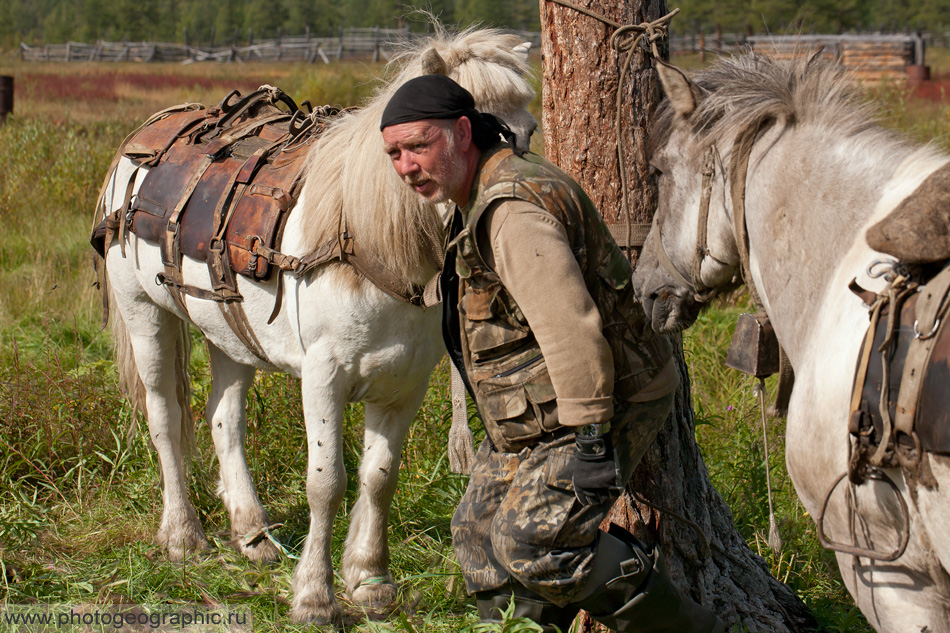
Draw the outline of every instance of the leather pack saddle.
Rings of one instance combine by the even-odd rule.
[[[855,442],[848,473],[853,483],[861,483],[868,476],[869,468],[901,467],[910,482],[932,488],[937,484],[929,468],[927,453],[950,455],[950,391],[947,386],[950,375],[950,328],[946,325],[950,314],[950,263],[922,268],[896,265],[889,288],[878,295],[862,290],[852,282],[852,288],[870,307],[871,321],[858,361],[852,398],[849,431]]]
[[[92,233],[91,243],[102,256],[117,234],[123,249],[125,230],[159,244],[165,270],[155,281],[166,286],[182,310],[187,312],[184,295],[218,302],[230,326],[259,358],[267,360],[243,313],[235,273],[265,282],[276,269],[300,271],[315,264],[281,254],[278,249],[287,218],[299,192],[302,161],[314,141],[339,109],[323,107],[306,115],[279,89],[265,86],[245,97],[233,90],[218,106],[207,108],[199,104],[186,104],[160,111],[124,141],[114,162],[114,166],[121,155],[149,169],[134,196],[135,173],[129,182],[113,182],[115,196],[125,195],[123,204],[101,220]],[[184,255],[208,263],[212,290],[185,285],[180,271]],[[280,309],[280,285],[271,321]],[[331,247],[324,256],[324,262],[334,258]],[[334,257],[341,260],[342,238]]]
[[[207,108],[199,104],[184,104],[158,112],[124,141],[109,171],[110,175],[122,156],[149,170],[135,192],[135,171],[128,182],[106,182],[99,196],[100,221],[94,228],[90,241],[101,257],[117,235],[124,254],[126,230],[159,244],[164,268],[155,280],[166,287],[186,315],[185,295],[217,302],[230,327],[254,354],[267,363],[267,358],[245,315],[235,275],[244,275],[260,282],[271,278],[275,270],[293,271],[297,276],[333,260],[349,264],[382,291],[401,301],[427,307],[439,303],[438,275],[406,294],[404,283],[392,275],[372,253],[355,247],[356,238],[346,230],[302,259],[279,251],[284,226],[300,191],[302,166],[312,144],[342,110],[326,105],[304,114],[284,92],[267,85],[244,97],[234,90],[217,106]],[[212,290],[183,283],[181,266],[184,255],[208,263]],[[441,270],[441,245],[429,239],[422,249],[434,270]],[[115,198],[124,194],[124,201],[110,214],[101,207],[110,183]],[[276,299],[268,324],[276,318],[281,306],[283,276],[278,276]]]

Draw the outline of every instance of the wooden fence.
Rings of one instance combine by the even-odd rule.
[[[346,59],[389,59],[399,46],[416,37],[406,29],[348,28],[333,36],[310,37],[286,37],[264,40],[244,46],[204,47],[173,43],[125,42],[68,43],[33,46],[20,44],[20,57],[27,61],[62,62],[92,61],[109,62],[137,61],[142,62],[162,61],[167,62],[208,61],[229,62],[329,62]],[[924,67],[925,39],[939,45],[945,41],[935,36],[914,34],[780,35],[756,36],[721,32],[713,34],[694,33],[687,35],[674,34],[670,41],[670,49],[673,54],[688,52],[726,52],[745,47],[779,58],[808,54],[822,48],[822,54],[852,70],[859,78],[870,81],[903,78],[910,66]],[[541,34],[537,32],[516,32],[536,50],[540,50]]]
[[[323,62],[329,64],[331,60],[356,59],[388,60],[397,48],[415,37],[408,29],[348,28],[333,36],[311,37],[310,35],[263,40],[244,46],[228,46],[206,47],[172,43],[132,42],[110,42],[100,41],[93,44],[73,42],[32,46],[20,43],[19,55],[24,61],[47,62],[177,62],[200,61],[235,62]],[[540,33],[516,32],[537,49],[540,45]]]
[[[315,62],[359,58],[388,59],[394,49],[411,37],[408,29],[352,28],[341,31],[338,36],[311,37],[284,37],[259,41],[245,46],[192,46],[176,43],[132,42],[110,42],[100,41],[93,44],[73,42],[32,46],[20,43],[20,57],[25,61],[56,62],[177,62],[201,61],[236,62]]]
[[[907,78],[908,66],[924,67],[924,39],[918,34],[905,35],[807,35],[778,37],[774,36],[754,36],[747,39],[753,49],[774,57],[786,59],[797,56],[810,55],[820,51],[821,55],[844,66],[858,79],[871,82]]]
[[[737,34],[718,33],[706,34],[674,35],[671,39],[670,46],[672,53],[730,52],[742,48],[747,48],[780,59],[813,54],[819,51],[822,56],[847,68],[858,78],[864,81],[872,81],[902,79],[907,76],[908,67],[925,67],[925,42],[942,43],[937,37],[913,33],[909,34],[881,34],[877,33],[833,35],[817,34],[748,36]]]

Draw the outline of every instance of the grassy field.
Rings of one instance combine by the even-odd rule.
[[[0,73],[16,76],[16,114],[0,127],[0,423],[0,558],[3,604],[226,604],[253,612],[255,631],[308,629],[292,625],[287,617],[293,558],[266,567],[246,561],[226,546],[228,519],[215,494],[216,465],[208,429],[200,423],[192,477],[193,500],[214,547],[179,564],[169,564],[151,543],[161,505],[157,463],[146,434],[120,396],[107,333],[102,331],[87,239],[91,214],[101,180],[118,143],[144,116],[183,100],[216,103],[233,87],[246,91],[264,83],[276,84],[299,100],[350,106],[369,94],[380,68],[355,63],[332,66],[29,65],[0,61]],[[779,554],[768,550],[764,456],[751,380],[721,365],[735,318],[748,301],[742,295],[707,312],[686,337],[700,442],[714,482],[732,508],[742,535],[765,557],[776,577],[791,584],[815,611],[826,631],[861,633],[871,631],[845,593],[830,555],[818,546],[811,521],[797,501],[784,468],[781,422],[772,423],[770,461],[785,547]],[[401,616],[357,625],[359,631],[456,631],[475,621],[451,548],[449,520],[467,479],[449,473],[443,443],[450,423],[445,365],[438,370],[406,445],[390,535],[394,573],[400,582]],[[248,455],[260,495],[290,553],[299,552],[307,527],[304,477],[306,458],[297,380],[262,373],[250,393]],[[923,101],[900,90],[881,88],[871,94],[884,104],[886,123],[950,147],[950,106],[947,101]],[[197,338],[191,369],[195,379],[194,412],[201,422],[210,380],[205,356]],[[362,445],[361,407],[347,408],[346,470],[355,472]],[[355,490],[351,483],[334,533],[334,554],[338,559]]]

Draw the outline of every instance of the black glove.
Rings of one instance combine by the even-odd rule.
[[[595,425],[587,425],[579,429],[575,434],[576,451],[573,466],[573,481],[575,496],[582,505],[597,505],[609,502],[619,496],[621,489],[618,483],[609,434],[610,427],[609,423]]]

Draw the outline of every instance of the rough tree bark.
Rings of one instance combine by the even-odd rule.
[[[681,384],[673,413],[635,473],[630,487],[663,511],[634,502],[628,493],[613,509],[609,519],[664,547],[673,577],[696,600],[713,608],[730,628],[741,623],[747,630],[774,633],[815,629],[815,618],[790,588],[771,577],[764,560],[752,552],[735,529],[732,514],[711,483],[695,439],[688,374],[682,353],[682,339],[676,338]],[[623,86],[619,86],[620,63],[626,55],[610,49],[609,41],[614,28],[578,11],[547,0],[540,0],[542,31],[543,85],[543,128],[546,155],[574,176],[585,188],[610,225],[627,224],[622,211],[622,192],[615,126],[617,89],[623,90],[622,143],[632,223],[649,223],[656,207],[657,190],[648,173],[645,144],[649,116],[660,96],[656,74],[644,52],[635,53]],[[666,13],[664,0],[573,0],[578,4],[621,25],[654,21]],[[673,512],[687,518],[699,526],[705,537],[672,516]],[[581,631],[596,631],[594,623],[586,618]],[[614,231],[622,239],[627,230]]]

